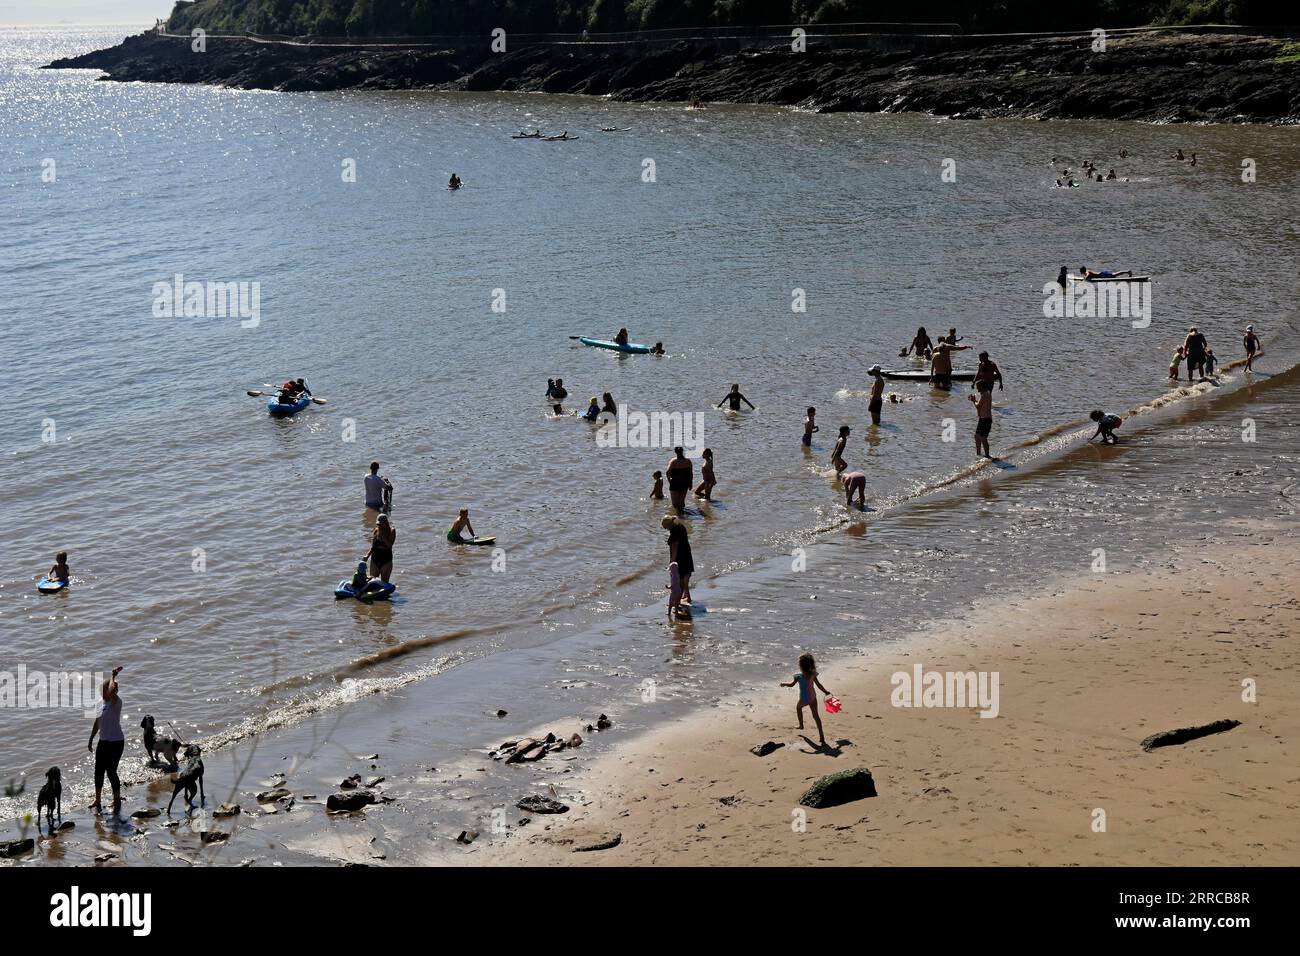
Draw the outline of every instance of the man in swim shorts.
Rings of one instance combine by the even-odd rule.
[[[844,482],[846,493],[846,507],[852,507],[852,500],[855,493],[858,497],[860,509],[865,510],[865,491],[866,477],[863,472],[857,470],[843,473],[841,477]]]
[[[971,347],[952,344],[945,338],[940,340],[933,350],[931,362],[931,382],[936,387],[946,389],[951,388],[951,380],[952,368],[951,353],[955,351],[967,350]]]
[[[1004,386],[1000,368],[989,358],[988,352],[980,352],[979,357],[979,363],[971,386],[982,392],[991,392],[995,380],[1001,390]]]
[[[881,421],[884,381],[881,366],[877,364],[872,366],[868,373],[874,378],[868,408],[871,415],[873,425],[879,425]]]
[[[449,530],[447,534],[447,539],[449,543],[458,544],[464,544],[465,540],[461,534],[461,530],[468,530],[472,538],[475,537],[475,533],[470,522],[468,509],[463,508],[459,510],[458,517]]]
[[[1253,325],[1247,325],[1243,339],[1243,346],[1246,352],[1247,359],[1245,367],[1246,371],[1251,371],[1254,357],[1259,350],[1259,340],[1254,330]]]
[[[693,465],[690,459],[685,456],[683,447],[679,446],[674,449],[674,456],[665,468],[672,506],[679,514],[684,513],[686,495],[693,485]]]
[[[992,414],[992,390],[990,382],[989,388],[980,390],[977,396],[969,396],[970,400],[975,404],[977,413],[977,426],[975,434],[975,444],[977,456],[992,458],[989,445],[989,437],[993,423]]]

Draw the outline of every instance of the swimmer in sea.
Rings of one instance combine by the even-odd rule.
[[[472,538],[476,536],[469,518],[469,510],[465,508],[459,509],[459,515],[447,533],[447,539],[449,543],[458,544],[466,543],[461,534],[461,530],[468,530]]]
[[[846,425],[839,428],[839,436],[834,447],[831,458],[831,462],[834,467],[837,476],[847,468],[847,463],[844,459],[843,456],[851,429]]]
[[[1134,273],[1130,270],[1115,272],[1105,270],[1099,271],[1094,271],[1085,266],[1080,266],[1080,274],[1086,279],[1111,278],[1115,278],[1127,276],[1131,277]]]
[[[900,352],[900,357],[905,357],[912,351],[917,357],[928,358],[932,347],[932,343],[924,327],[919,327],[911,343]]]
[[[600,409],[597,397],[592,395],[588,408],[582,417],[588,421],[596,421],[600,413]]]
[[[655,471],[652,476],[654,483],[650,497],[653,500],[661,500],[664,498],[663,485],[663,475],[662,471]]]
[[[865,494],[866,476],[862,471],[844,472],[841,477],[845,484],[846,498],[846,507],[852,508],[852,500],[855,493],[858,497],[860,510],[865,510]]]
[[[805,447],[810,448],[812,435],[819,431],[819,427],[815,424],[816,408],[810,406],[807,410],[807,415],[804,424],[804,428],[801,442]]]
[[[656,342],[651,350],[651,354],[660,355],[665,354],[663,346],[661,342]]]
[[[742,401],[750,407],[750,409],[755,409],[754,405],[740,392],[738,384],[732,384],[730,392],[715,406],[720,408],[724,404],[730,404],[730,411],[740,411],[740,405]]]
[[[546,397],[555,401],[560,402],[568,396],[568,391],[564,388],[562,379],[558,379],[552,380],[548,380],[548,388]]]
[[[602,394],[602,413],[607,413],[616,416],[618,413],[617,404],[609,391]]]

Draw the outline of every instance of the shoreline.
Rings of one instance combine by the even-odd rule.
[[[794,692],[776,686],[788,673],[618,745],[584,773],[570,813],[545,819],[533,833],[517,828],[468,862],[501,865],[907,865],[1297,865],[1300,840],[1283,822],[1297,815],[1290,787],[1296,779],[1293,735],[1300,730],[1300,696],[1285,678],[1300,665],[1300,654],[1287,636],[1300,622],[1300,603],[1281,585],[1300,572],[1300,539],[1280,521],[1225,529],[1224,542],[1175,554],[1157,571],[1085,576],[1052,584],[1044,596],[1013,595],[976,607],[969,617],[833,662],[819,662],[822,682],[845,702],[840,716],[822,716],[838,755],[817,752],[812,721],[805,739],[793,727]],[[1001,675],[1000,714],[985,720],[971,709],[890,707],[891,675],[920,664],[927,670],[996,671]],[[822,775],[861,767],[871,770],[879,796],[806,813],[806,833],[791,827],[801,794]],[[1226,718],[1242,721],[1233,730],[1147,753],[1139,745],[1150,734]],[[1258,703],[1243,703],[1241,680],[1257,681]],[[768,740],[785,745],[766,757],[749,749]],[[1038,621],[1076,622],[1036,634]],[[1104,811],[1105,832],[1094,832],[1097,809]]]
[[[198,84],[288,92],[353,90],[413,90],[582,94],[635,102],[687,102],[697,95],[708,103],[790,106],[815,112],[915,112],[961,119],[1000,118],[1133,120],[1151,122],[1300,122],[1300,60],[1289,57],[1294,44],[1273,35],[1149,32],[1112,36],[1104,53],[1092,53],[1089,37],[1031,38],[953,49],[927,50],[919,37],[911,49],[897,37],[884,50],[836,49],[813,42],[804,54],[760,45],[735,52],[704,42],[682,41],[667,47],[639,50],[581,46],[527,47],[495,55],[484,49],[347,49],[255,44],[234,38],[211,37],[203,54],[192,53],[188,39],[147,33],[129,37],[116,47],[54,61],[47,69],[103,69],[108,80]]]

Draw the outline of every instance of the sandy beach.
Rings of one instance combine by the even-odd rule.
[[[966,618],[844,660],[819,661],[821,681],[844,702],[841,714],[823,717],[833,752],[819,752],[811,720],[804,735],[794,730],[795,691],[777,687],[793,673],[800,646],[792,640],[789,672],[624,744],[598,761],[564,798],[573,809],[562,816],[540,817],[465,861],[540,865],[1295,865],[1300,862],[1295,735],[1300,729],[1300,696],[1293,680],[1300,662],[1292,635],[1300,621],[1300,541],[1281,524],[1226,526],[1216,542],[1188,541],[1151,570],[1114,569],[1050,583],[1039,593],[976,606]],[[998,716],[984,719],[972,708],[891,706],[891,675],[918,664],[929,670],[998,672]],[[879,796],[807,813],[804,830],[797,828],[800,796],[822,775],[860,767],[870,769]],[[1145,753],[1139,743],[1151,734],[1224,719],[1241,721],[1235,729]],[[754,756],[749,749],[769,739],[785,745],[767,757]],[[1256,685],[1256,703],[1242,701],[1248,679]]]

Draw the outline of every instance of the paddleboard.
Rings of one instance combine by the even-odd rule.
[[[928,382],[932,374],[927,370],[885,370],[881,374],[884,378],[891,380]],[[974,380],[975,372],[954,372],[948,377],[952,381],[970,382]]]
[[[629,353],[647,354],[651,352],[653,347],[648,345],[633,343],[622,345],[609,340],[601,340],[580,336],[579,340],[583,345],[593,347]]]
[[[37,585],[38,591],[43,594],[54,594],[63,591],[68,588],[68,583],[44,578]]]
[[[463,540],[463,544],[474,545],[479,545],[483,546],[495,544],[496,540],[496,536],[481,536],[470,539]]]
[[[1086,278],[1082,276],[1074,275],[1069,275],[1067,278],[1072,281],[1079,282],[1091,282],[1095,283],[1114,282],[1149,282],[1152,276],[1148,275],[1119,276]]]

